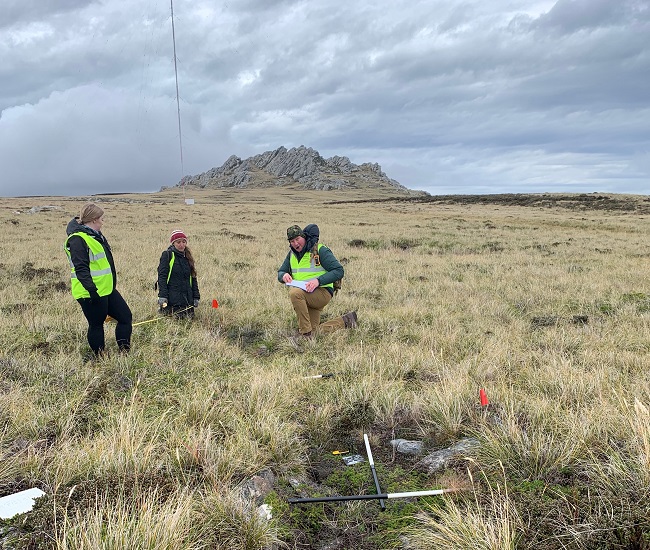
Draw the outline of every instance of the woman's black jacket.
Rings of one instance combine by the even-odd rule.
[[[195,300],[200,300],[200,294],[196,277],[192,277],[190,282],[190,265],[184,254],[180,252],[170,245],[168,249],[163,252],[161,256],[158,268],[158,297],[167,299],[169,306],[192,306]],[[171,275],[169,277],[170,261],[173,254],[174,260],[171,271]]]

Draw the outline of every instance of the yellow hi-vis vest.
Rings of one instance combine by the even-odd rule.
[[[298,281],[307,281],[318,277],[328,272],[319,264],[316,266],[315,256],[310,252],[304,254],[299,263],[296,256],[292,251],[290,259],[292,278]],[[325,285],[320,285],[323,287],[333,288],[333,282]],[[318,251],[324,245],[318,244]]]
[[[87,234],[82,232],[76,232],[67,237],[64,247],[70,263],[71,273],[71,288],[72,294],[75,299],[91,297],[89,293],[77,278],[68,245],[69,239],[74,236],[79,236],[85,241],[89,249],[89,265],[91,277],[97,288],[98,296],[104,296],[109,295],[113,290],[113,277],[111,267],[102,244]]]
[[[175,255],[174,253],[170,251],[171,259],[170,257],[169,265],[169,269],[167,279],[167,283],[169,283],[173,266],[175,261]],[[192,276],[190,273],[189,282],[190,286],[192,286]]]

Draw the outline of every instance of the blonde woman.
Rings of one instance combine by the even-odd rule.
[[[89,324],[87,336],[88,343],[95,355],[101,355],[105,348],[104,325],[105,320],[108,314],[117,321],[115,335],[118,347],[123,352],[129,352],[132,329],[132,314],[129,307],[116,288],[117,279],[114,262],[110,246],[101,231],[104,221],[104,209],[93,203],[88,203],[83,208],[79,217],[75,217],[67,224],[67,237],[64,247],[70,263],[71,273],[71,289],[73,297],[78,301]]]

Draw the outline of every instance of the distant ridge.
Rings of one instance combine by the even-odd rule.
[[[288,149],[282,146],[273,151],[268,151],[244,160],[234,155],[230,156],[222,166],[194,176],[186,176],[176,186],[191,185],[203,188],[222,188],[233,187],[238,188],[283,186],[299,184],[304,188],[318,190],[349,189],[389,189],[400,192],[409,193],[413,192],[395,180],[388,177],[377,163],[354,164],[346,156],[335,156],[325,160],[316,150],[301,145],[300,147]]]
[[[349,200],[332,200],[329,204],[374,203],[389,202],[434,203],[443,204],[484,205],[543,208],[560,208],[572,210],[577,212],[594,211],[606,211],[645,215],[650,214],[650,196],[642,195],[612,194],[594,193],[533,193],[523,194],[519,193],[499,194],[467,195],[435,195],[423,194],[419,196],[380,198],[369,198]]]

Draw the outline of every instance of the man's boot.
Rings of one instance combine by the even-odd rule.
[[[345,328],[357,328],[358,325],[357,320],[357,315],[356,311],[345,313],[342,317],[344,321]]]

